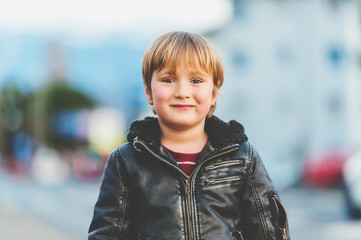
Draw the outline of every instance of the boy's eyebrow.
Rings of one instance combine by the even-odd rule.
[[[174,72],[170,71],[160,71],[157,73],[161,76],[166,75],[173,76],[176,74]]]
[[[188,72],[191,74],[189,75],[195,76],[193,75],[200,76],[207,76],[208,74],[206,72],[198,70],[194,70],[196,71],[192,71]]]
[[[187,71],[189,76],[206,76],[209,74],[205,71],[200,69],[188,69]],[[174,76],[176,75],[175,71],[168,68],[165,68],[158,71],[158,75],[162,76],[163,75],[167,75]]]
[[[168,67],[162,67],[157,69],[154,71],[158,71],[157,72],[162,74],[163,73],[170,73],[175,71],[173,70],[172,72],[172,69]]]

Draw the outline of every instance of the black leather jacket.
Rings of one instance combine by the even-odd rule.
[[[277,193],[258,154],[248,142],[242,125],[234,121],[226,123],[213,116],[206,120],[205,130],[208,135],[209,141],[202,151],[195,168],[190,177],[183,173],[170,154],[159,142],[160,131],[157,119],[153,118],[132,122],[128,136],[128,142],[115,150],[110,156],[107,162],[100,189],[99,197],[94,210],[94,215],[89,230],[89,239],[146,239],[159,240],[163,239],[180,240],[226,240],[237,239],[252,240],[289,239],[286,215],[285,211],[281,204]]]

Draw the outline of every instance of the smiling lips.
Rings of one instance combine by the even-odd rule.
[[[171,104],[170,106],[176,109],[181,110],[188,110],[194,107],[194,105],[186,104]]]

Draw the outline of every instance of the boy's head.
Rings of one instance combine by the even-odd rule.
[[[179,66],[181,66],[188,70],[201,70],[213,76],[213,94],[217,94],[218,89],[220,88],[223,82],[223,65],[218,55],[208,41],[204,38],[196,33],[182,32],[173,32],[167,33],[157,38],[149,47],[145,52],[143,57],[142,72],[144,83],[147,89],[151,92],[151,83],[153,72],[159,70],[166,66],[173,71]],[[213,107],[210,114],[215,110]]]

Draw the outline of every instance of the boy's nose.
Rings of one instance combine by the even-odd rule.
[[[175,97],[178,98],[185,98],[189,97],[189,87],[186,82],[178,81],[176,85],[175,93]]]

